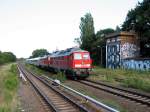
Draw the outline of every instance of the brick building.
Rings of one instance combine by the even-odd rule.
[[[106,67],[111,68],[116,68],[121,67],[122,64],[124,59],[138,57],[139,53],[139,49],[140,50],[138,46],[138,43],[136,38],[136,34],[127,32],[121,32],[119,33],[115,33],[111,34],[106,37]]]
[[[107,34],[106,41],[106,66],[107,68],[111,68],[113,69],[122,67],[123,68],[129,69],[144,70],[150,70],[150,58],[140,58],[140,48],[138,43],[137,36],[135,33],[127,32],[121,32],[119,33],[115,33],[108,35]]]

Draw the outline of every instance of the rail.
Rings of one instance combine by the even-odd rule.
[[[93,88],[101,90],[115,95],[123,97],[127,99],[129,99],[138,103],[144,104],[145,105],[150,106],[150,102],[148,101],[150,101],[149,96],[142,94],[134,92],[128,91],[124,89],[120,89],[116,87],[112,86],[99,83],[91,81],[83,80],[78,82],[88,86],[93,87]]]
[[[26,83],[27,80],[20,69],[18,65],[17,64],[18,71],[19,69],[20,76]]]
[[[88,100],[99,106],[100,106],[105,109],[111,112],[119,112],[119,111],[104,104],[92,98],[77,91],[64,85],[60,83],[54,82],[56,83],[66,89],[73,92],[74,93],[86,99],[87,100]],[[46,76],[42,76],[48,79],[53,82],[55,81],[54,80]]]
[[[26,71],[23,67],[19,66],[22,67],[19,69],[23,72],[21,73],[28,74],[34,75],[32,76],[43,82],[43,84],[44,84],[49,87],[61,96],[68,101],[73,104],[82,111],[84,112],[88,112],[88,110],[83,107],[72,100],[68,98],[70,97],[68,97],[64,95],[63,94],[52,87],[51,87],[49,83],[43,80],[39,77],[35,75],[31,72],[30,71]],[[59,105],[60,104],[55,104],[58,102],[52,102],[51,99],[49,99],[45,93],[36,85],[38,84],[35,84],[33,80],[27,76],[26,76],[29,81],[30,81],[33,86],[44,99],[48,104],[48,105],[52,107],[52,109],[56,112],[60,112],[60,108],[63,108],[61,106],[62,106],[62,103]],[[55,95],[55,98],[52,100],[54,101],[56,97],[56,100],[58,100]],[[58,105],[60,106],[59,110],[58,108]],[[65,109],[65,108],[62,109],[66,110]],[[57,105],[57,107],[55,106]],[[67,107],[68,109],[68,106]]]

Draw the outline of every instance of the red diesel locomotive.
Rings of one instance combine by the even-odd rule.
[[[82,50],[79,48],[68,48],[70,49],[59,51],[57,51],[48,56],[42,57],[36,60],[36,64],[35,63],[33,64],[41,67],[47,68],[56,72],[61,71],[65,72],[65,73],[67,77],[80,78],[85,78],[89,76],[89,73],[92,67],[91,65],[92,63],[89,52],[84,50]],[[35,60],[35,59],[30,59],[31,63],[33,61],[31,60]]]

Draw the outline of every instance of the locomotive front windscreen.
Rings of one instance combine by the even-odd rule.
[[[82,58],[82,57],[81,53],[75,53],[74,55],[74,59],[77,60],[83,59]]]
[[[81,60],[82,59],[87,60],[85,59],[90,59],[90,57],[88,53],[81,53],[83,54],[79,53],[75,53],[74,55],[74,59],[77,60]]]
[[[90,58],[89,54],[83,54],[83,59],[90,59]]]

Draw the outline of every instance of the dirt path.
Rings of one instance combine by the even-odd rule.
[[[40,96],[39,98],[39,96],[35,91],[32,86],[28,83],[26,83],[21,80],[20,79],[20,83],[18,93],[20,101],[20,108],[21,112],[50,112],[50,111],[46,106],[44,102],[42,100]]]

